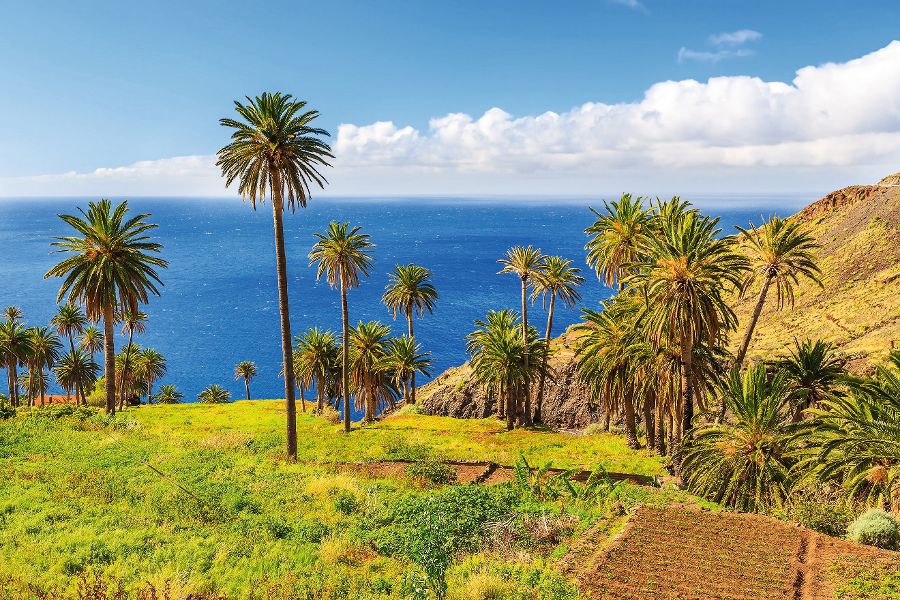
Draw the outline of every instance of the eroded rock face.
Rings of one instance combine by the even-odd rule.
[[[417,403],[425,413],[460,418],[486,418],[497,414],[496,396],[487,394],[471,380],[471,369],[466,365],[449,370],[425,386],[418,393]],[[542,408],[542,421],[549,426],[560,429],[579,429],[601,420],[602,412],[598,406],[590,402],[590,393],[586,386],[576,381],[574,361],[568,361],[559,366],[555,381],[546,380]],[[536,384],[532,392],[536,397],[537,389]]]

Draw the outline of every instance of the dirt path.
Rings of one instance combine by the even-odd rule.
[[[476,483],[493,484],[511,481],[515,478],[515,467],[488,461],[459,461],[449,460],[442,463],[453,468],[456,472],[458,483]],[[315,463],[331,465],[339,469],[345,469],[363,473],[378,477],[405,477],[407,467],[416,461],[402,459],[371,462],[347,462]],[[636,485],[653,486],[655,482],[654,478],[642,475],[626,473],[608,472],[607,475],[614,481],[628,481]],[[585,482],[591,475],[591,471],[575,470],[570,472],[571,480]],[[568,471],[563,469],[554,468],[547,470],[546,474],[551,477],[560,475]]]

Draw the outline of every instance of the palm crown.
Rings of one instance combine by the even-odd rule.
[[[427,269],[418,265],[410,264],[408,265],[396,265],[394,272],[389,274],[390,283],[386,287],[382,300],[391,311],[395,319],[399,311],[410,316],[414,312],[421,317],[426,311],[432,313],[438,294],[434,286],[430,281],[432,273]]]
[[[543,270],[537,272],[532,282],[532,301],[540,295],[554,295],[570,307],[575,305],[581,298],[578,288],[584,281],[579,269],[571,266],[571,261],[560,256],[551,256],[546,257]]]
[[[358,286],[361,274],[367,276],[372,264],[372,260],[368,250],[374,247],[368,234],[360,233],[361,227],[350,228],[349,223],[330,222],[325,234],[314,234],[317,240],[309,254],[310,264],[317,264],[317,278],[325,277],[326,281],[333,287],[353,288]]]
[[[330,135],[326,130],[310,126],[319,116],[318,111],[305,109],[306,102],[293,99],[292,95],[277,93],[264,93],[252,99],[248,97],[246,105],[236,100],[234,108],[243,121],[229,118],[220,119],[220,124],[233,129],[231,143],[219,150],[217,164],[221,169],[229,187],[237,179],[239,193],[255,207],[257,200],[263,201],[268,191],[279,208],[284,201],[292,211],[298,205],[305,206],[310,193],[311,183],[323,188],[326,181],[318,169],[329,166],[328,159],[333,158],[330,146],[320,138]]]
[[[620,200],[609,203],[604,202],[605,213],[601,213],[591,209],[598,219],[584,231],[590,238],[584,248],[588,251],[587,262],[596,272],[598,277],[608,286],[612,286],[623,279],[629,266],[637,261],[647,242],[649,232],[650,216],[642,205],[642,197],[634,198],[629,194],[624,194]]]

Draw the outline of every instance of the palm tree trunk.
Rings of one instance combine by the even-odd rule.
[[[626,443],[629,448],[634,449],[640,448],[639,440],[637,436],[636,417],[633,399],[630,389],[626,389],[623,395],[623,404],[625,420],[625,431]]]
[[[506,388],[506,412],[507,430],[510,431],[514,428],[514,423],[516,408],[515,396],[513,392],[513,388],[508,381]]]
[[[658,401],[656,404],[656,426],[655,431],[656,437],[656,441],[655,445],[657,453],[661,456],[666,456],[666,432],[665,423],[668,410],[664,410],[664,407]]]
[[[17,380],[16,365],[16,361],[10,361],[7,368],[9,395],[11,406],[18,407],[18,399]]]
[[[78,406],[80,402],[80,399],[83,395],[80,379],[76,377],[75,385],[76,399],[76,406]],[[69,333],[70,349],[74,358],[75,352],[74,341],[72,332],[70,331]]]
[[[106,412],[111,415],[115,413],[116,407],[116,388],[115,365],[114,333],[113,329],[114,321],[114,312],[112,306],[108,306],[103,309],[104,331],[104,370],[106,398]]]
[[[410,377],[410,382],[411,392],[408,401],[415,406],[416,400],[415,395],[416,387],[415,380],[416,374],[414,369]],[[408,334],[414,343],[413,321],[412,306],[407,308]]]
[[[765,301],[767,293],[773,277],[771,275],[767,275],[764,281],[756,304],[742,342],[735,360],[735,364],[740,368],[744,360],[756,325]]]
[[[43,366],[38,364],[38,383],[40,387],[40,395],[41,407],[45,407],[45,392],[43,384]]]
[[[249,377],[244,376],[244,380],[245,378],[245,383],[246,399],[249,401],[251,398],[250,394],[249,381]]]
[[[527,302],[527,278],[522,278],[521,296],[522,312],[522,326],[523,354],[525,374],[523,385],[523,393],[524,397],[523,408],[523,424],[530,427],[533,423],[529,381],[530,377],[528,343],[528,325]]]
[[[294,390],[295,385],[291,339],[290,309],[289,304],[285,246],[283,228],[283,202],[281,184],[277,175],[273,179],[273,186],[271,191],[273,210],[274,232],[276,251],[276,260],[277,280],[283,360],[286,418],[287,460],[296,461],[297,453],[296,409]]]
[[[317,376],[316,379],[317,403],[317,411],[320,415],[322,411],[324,403],[324,384],[323,382],[324,378]]]
[[[690,428],[693,417],[693,399],[692,346],[686,335],[681,344],[681,354],[679,363],[680,373],[680,403],[681,415],[676,414],[677,430],[675,441],[672,446],[676,476],[680,476],[681,459],[679,455],[682,441],[685,434]]]
[[[123,363],[123,368],[120,386],[119,411],[123,411],[125,397],[127,392],[126,389],[126,381],[129,365],[129,360],[133,349],[132,346],[134,328],[133,324],[129,329],[129,334],[128,343],[126,347],[125,357]]]
[[[654,404],[654,399],[652,394],[646,394],[643,403],[643,417],[646,443],[647,447],[652,450],[655,448],[655,421],[653,416]]]
[[[300,398],[301,402],[301,409],[304,414],[306,412],[305,399],[305,387],[302,378],[298,385]]]
[[[554,289],[551,293],[548,311],[548,317],[545,335],[545,346],[542,361],[542,367],[540,375],[539,385],[534,414],[534,423],[538,424],[542,423],[542,407],[545,379],[545,374],[549,354],[549,350],[555,305],[556,293]]]
[[[147,384],[147,405],[151,404],[152,389],[153,381],[152,383],[152,378],[148,377]]]
[[[345,432],[350,432],[351,428],[350,413],[349,375],[348,367],[349,363],[349,320],[347,298],[346,290],[343,278],[343,274],[339,271],[338,275],[340,280],[341,290],[342,330],[342,391],[344,399],[344,428]]]

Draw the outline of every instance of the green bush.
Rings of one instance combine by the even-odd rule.
[[[412,478],[421,479],[436,484],[444,485],[456,482],[457,476],[456,470],[451,466],[439,461],[427,460],[421,460],[409,464],[406,469],[406,475]]]
[[[358,499],[351,491],[344,489],[340,489],[335,492],[333,500],[334,509],[343,514],[349,515],[357,511],[360,507],[360,503]]]
[[[849,526],[847,532],[848,539],[860,543],[874,546],[885,549],[896,549],[900,532],[897,521],[887,512],[879,509],[870,509],[864,513]]]
[[[839,490],[833,490],[825,488],[814,488],[792,494],[791,502],[782,509],[774,512],[773,516],[798,523],[817,532],[836,537],[844,537],[847,533],[847,529],[849,525],[859,513],[857,508],[848,501]]]
[[[417,461],[426,459],[430,453],[430,448],[424,444],[412,443],[408,442],[403,438],[399,436],[388,438],[382,443],[384,451],[384,456],[386,460],[410,460]]]
[[[0,402],[0,420],[10,419],[16,415],[16,409],[9,405],[4,402]]]

